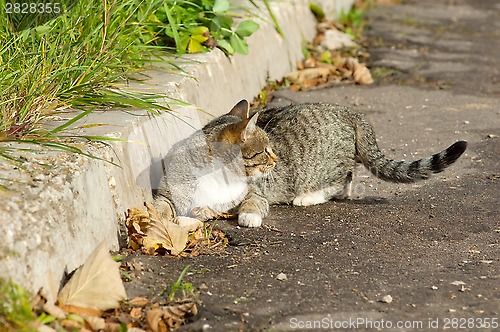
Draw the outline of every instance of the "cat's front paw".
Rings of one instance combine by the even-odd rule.
[[[240,213],[238,217],[238,223],[240,226],[247,227],[260,227],[262,223],[262,218],[260,215],[253,213]]]

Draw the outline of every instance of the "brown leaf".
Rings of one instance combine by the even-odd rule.
[[[144,329],[133,327],[127,327],[127,332],[147,332]]]
[[[39,326],[38,326],[36,331],[39,332],[57,332],[57,330],[47,325],[41,325]]]
[[[127,214],[126,223],[128,231],[129,237],[129,248],[132,248],[133,250],[137,250],[141,247],[142,243],[142,239],[145,235],[150,224],[150,220],[149,213],[140,209],[135,208],[127,209]]]
[[[144,203],[147,210],[148,215],[151,222],[155,220],[157,221],[162,219],[162,216],[160,216],[160,213],[150,204],[146,202]],[[165,219],[167,221],[172,221],[173,217],[173,213],[172,211],[168,213],[166,217],[164,215],[163,219]]]
[[[145,297],[136,297],[128,301],[129,304],[133,306],[140,307],[142,307],[149,303],[149,300]]]
[[[112,322],[106,322],[105,329],[104,327],[104,332],[119,332],[121,329],[121,325],[120,323]]]
[[[164,207],[168,207],[161,215],[156,208],[145,201],[146,212],[140,209],[134,208],[128,210],[126,222],[129,232],[129,247],[135,250],[142,248],[143,252],[150,254],[155,254],[156,250],[160,248],[170,250],[173,255],[178,255],[184,248],[182,242],[188,235],[181,232],[178,226],[172,223],[176,214],[172,204],[169,202],[165,202]]]
[[[195,316],[197,313],[197,308],[196,303],[192,302],[166,306],[149,310],[146,315],[147,321],[151,329],[155,332],[160,332],[167,331],[171,329],[177,328],[185,322],[187,317],[191,316]]]
[[[58,303],[63,304],[95,309],[104,310],[115,308],[119,306],[120,301],[126,299],[126,294],[120,274],[119,269],[119,264],[112,259],[105,244],[103,242],[99,247],[95,249],[85,262],[84,265],[77,270],[69,281],[58,294]]]
[[[149,213],[140,209],[132,208],[127,210],[126,224],[128,228],[130,233],[137,233],[143,235],[145,234],[150,223],[150,218]]]
[[[76,330],[80,331],[83,327],[82,324],[76,321],[68,319],[65,319],[60,322],[60,323],[62,327],[69,331]]]
[[[169,331],[165,322],[163,322],[163,317],[164,313],[162,309],[156,308],[157,309],[152,309],[147,312],[147,320],[149,327],[154,331],[152,332]]]
[[[371,84],[374,82],[371,74],[369,70],[364,64],[358,63],[356,62],[354,65],[353,79],[354,77],[355,82],[362,85]]]
[[[87,308],[77,307],[79,306],[66,305],[59,303],[58,306],[65,311],[65,312],[82,316],[84,315],[87,316],[93,316],[98,317],[102,316],[103,312],[102,310]]]
[[[135,307],[131,309],[129,314],[133,320],[139,320],[142,316],[142,308],[138,307]]]
[[[47,303],[46,302],[43,306],[43,310],[48,314],[53,316],[58,319],[62,319],[66,318],[67,314],[67,312],[61,308],[53,304]]]
[[[297,60],[296,66],[298,71],[299,70],[300,70],[304,69],[304,65],[302,61],[301,60]]]
[[[305,58],[303,65],[304,64],[305,69],[309,68],[313,68],[317,67],[318,59],[317,61],[311,53],[306,60]]]
[[[355,64],[359,62],[354,58],[350,57],[351,58],[346,58],[344,63],[344,67],[348,70],[350,71],[354,71]]]
[[[83,316],[84,319],[87,324],[93,331],[97,331],[104,330],[106,325],[106,324],[104,319],[100,317],[90,316]]]
[[[237,218],[237,214],[228,212],[221,212],[213,209],[209,207],[196,207],[191,210],[190,213],[193,217],[201,221],[204,221],[220,219],[233,219]],[[173,222],[177,224],[176,219],[179,218],[185,218],[183,217],[176,217]]]
[[[188,217],[181,216],[177,216],[173,221],[173,223],[178,225],[184,229],[188,232],[193,232],[203,227],[203,222],[197,219]]]
[[[319,67],[317,68],[308,68],[300,71],[296,71],[291,73],[285,77],[293,83],[295,83],[302,85],[307,81],[316,79],[320,79],[325,82],[331,73],[330,68]]]
[[[324,31],[321,31],[323,32],[319,32],[314,38],[313,41],[312,41],[314,45],[320,45],[323,40],[324,40],[325,36]]]
[[[143,250],[147,253],[152,254],[159,248],[163,248],[170,251],[171,255],[179,255],[184,249],[188,239],[188,231],[182,227],[172,222],[174,219],[164,219],[152,205],[145,203],[149,215],[150,223],[145,237],[142,238],[142,242]],[[173,209],[169,218],[175,215]]]
[[[152,220],[151,226],[142,242],[144,248],[146,252],[154,251],[160,247],[170,251],[171,255],[179,255],[184,249],[188,239],[188,232],[180,226],[171,222],[167,222],[163,220]]]

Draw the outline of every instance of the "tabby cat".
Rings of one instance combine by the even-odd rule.
[[[155,202],[160,211],[165,210],[169,201],[173,203],[178,214],[185,215],[197,208],[209,208],[217,212],[223,212],[238,206],[238,225],[249,227],[259,227],[269,211],[269,204],[290,204],[304,206],[320,204],[335,198],[345,199],[349,196],[353,170],[356,163],[360,162],[377,177],[386,181],[401,183],[409,183],[428,178],[431,174],[440,172],[457,160],[465,150],[467,145],[466,141],[458,141],[442,152],[417,161],[397,161],[387,158],[378,148],[373,129],[360,114],[346,107],[325,103],[307,103],[271,109],[249,116],[248,101],[242,100],[228,113],[214,120],[185,140],[175,145],[166,157],[166,175],[162,180]]]

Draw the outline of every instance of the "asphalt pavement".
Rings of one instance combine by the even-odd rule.
[[[500,175],[500,2],[467,0],[435,1],[407,1],[400,5],[379,7],[370,11],[371,24],[366,32],[371,56],[368,63],[376,77],[376,83],[369,86],[345,85],[305,92],[279,91],[270,106],[315,101],[339,103],[362,112],[373,125],[382,151],[392,158],[417,159],[442,150],[457,140],[466,140],[469,144],[465,153],[453,166],[429,180],[413,184],[390,184],[377,179],[360,167],[354,174],[354,199],[309,207],[278,206],[272,208],[262,227],[257,229],[239,228],[235,220],[219,221],[217,225],[228,233],[231,243],[223,254],[178,259],[137,255],[132,258],[144,264],[144,271],[138,272],[127,286],[129,296],[160,293],[171,280],[175,280],[186,265],[191,267],[185,280],[200,288],[199,316],[180,330],[242,331],[379,330],[432,330],[489,331],[498,330],[500,315],[499,265],[500,251],[499,183]]]

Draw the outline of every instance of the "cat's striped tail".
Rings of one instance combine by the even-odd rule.
[[[387,158],[380,150],[376,142],[372,127],[363,119],[359,119],[356,128],[356,145],[358,158],[364,165],[368,169],[376,176],[381,179],[386,181],[400,183],[409,183],[429,178],[434,173],[439,173],[452,164],[463,154],[467,146],[467,142],[463,141],[457,141],[446,149],[440,152],[419,160],[413,161],[398,161]]]

